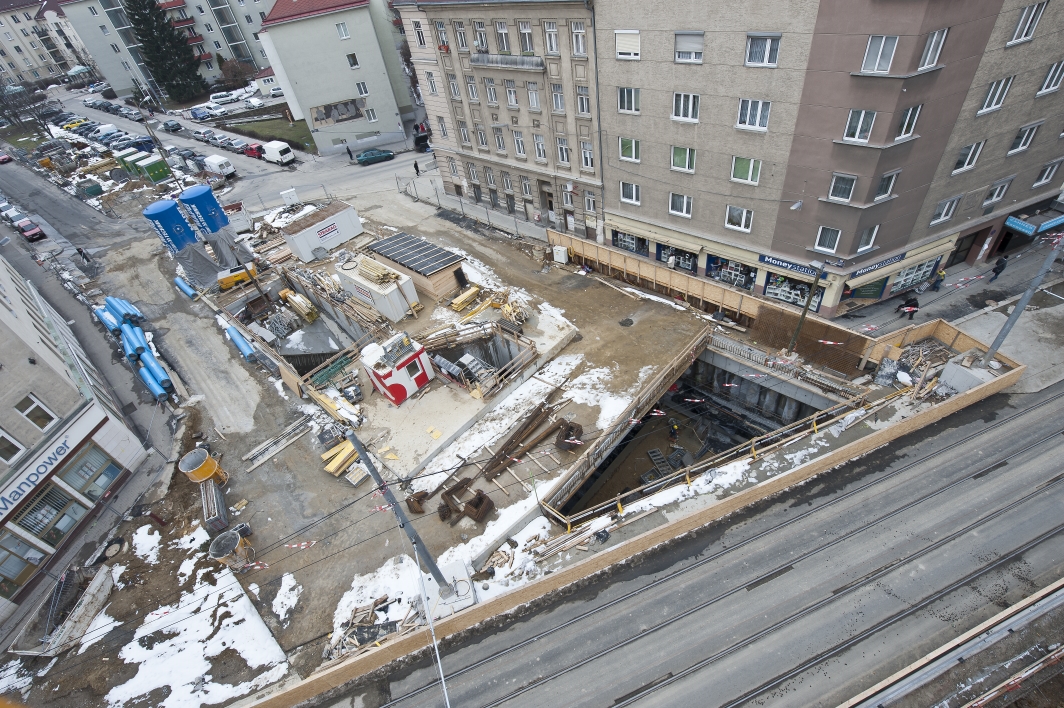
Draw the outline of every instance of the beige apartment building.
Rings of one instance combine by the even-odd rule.
[[[393,5],[400,13],[432,133],[433,145],[446,191],[505,211],[541,225],[593,238],[600,234],[602,184],[601,147],[599,137],[595,38],[590,4],[566,0],[471,2],[459,0],[394,0]]]
[[[7,85],[41,81],[57,82],[69,71],[73,70],[87,55],[84,45],[54,0],[10,0],[0,4],[0,81]]]

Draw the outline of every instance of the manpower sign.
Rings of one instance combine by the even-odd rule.
[[[0,492],[0,519],[8,514],[28,495],[33,493],[70,455],[71,451],[94,432],[108,418],[98,406],[90,406],[74,421],[67,426],[65,430],[53,435],[47,447],[34,458],[26,462],[21,468],[4,486]]]

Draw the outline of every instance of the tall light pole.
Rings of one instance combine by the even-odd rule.
[[[801,330],[811,305],[811,302],[814,296],[826,266],[823,262],[814,260],[809,264],[815,269],[814,280],[811,286],[794,333],[789,344],[787,351],[793,353]]]

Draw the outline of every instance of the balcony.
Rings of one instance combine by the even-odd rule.
[[[209,61],[212,57],[212,52],[203,52],[203,53],[196,55],[196,59],[200,61]]]
[[[177,9],[185,6],[185,0],[165,0],[167,1],[157,3],[160,9],[165,10]]]
[[[485,68],[504,69],[543,72],[545,68],[545,63],[542,57],[534,56],[523,56],[481,53],[475,53],[470,56],[470,62],[472,66]]]
[[[196,44],[204,42],[204,37],[201,35],[193,35],[188,37],[188,44]]]
[[[177,18],[171,19],[171,23],[173,27],[178,28],[191,26],[195,24],[195,18],[191,17],[186,18]]]

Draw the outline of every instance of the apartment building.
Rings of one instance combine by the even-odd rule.
[[[25,0],[9,0],[0,4],[0,81],[7,85],[51,79],[56,82],[67,72],[73,69],[86,54],[84,47],[74,30],[53,0],[29,2]]]
[[[241,61],[260,70],[270,65],[260,38],[261,26],[276,0],[159,0],[159,6],[166,10],[172,24],[189,36],[187,41],[200,61],[200,74],[210,83],[222,77],[220,59]],[[140,50],[140,44],[133,31],[121,0],[60,0],[63,11],[80,36],[103,76],[120,96],[131,94],[136,86],[146,87],[157,97],[162,96],[158,86],[144,62]]]
[[[48,560],[58,551],[146,458],[144,447],[123,422],[116,405],[101,378],[61,316],[56,313],[29,281],[21,278],[8,261],[0,257],[0,337],[5,344],[0,357],[0,537],[0,621],[13,613],[25,584],[47,567]]]
[[[307,121],[320,155],[347,151],[358,152],[371,147],[405,147],[409,128],[425,117],[400,51],[404,43],[400,26],[385,0],[292,0],[276,4],[263,23],[262,41],[274,71],[273,78],[283,90],[294,119]]]
[[[710,4],[659,8],[649,29],[631,3],[615,1],[596,4],[603,140],[607,152],[605,214],[607,238],[613,245],[756,294],[801,306],[818,276],[811,307],[826,317],[914,288],[950,257],[962,236],[958,217],[943,218],[938,204],[963,193],[978,209],[979,218],[993,218],[1008,189],[999,186],[1022,173],[1029,186],[1042,180],[1026,202],[1033,205],[1055,188],[1041,173],[1060,149],[1044,135],[1041,143],[1016,135],[1051,114],[1055,99],[1039,87],[1051,78],[1052,49],[1031,49],[1058,19],[1053,6],[1032,9],[999,0],[896,2],[801,0],[783,3],[759,0],[733,7]],[[961,150],[979,136],[1000,153],[991,163],[954,168]],[[993,104],[1010,90],[989,85],[1001,78],[1030,85],[1024,102]],[[1032,34],[1013,40],[1021,25]]]
[[[400,12],[430,126],[445,190],[557,229],[593,238],[599,236],[602,187],[601,145],[599,137],[595,39],[590,6],[569,0],[471,2],[458,0],[395,0],[392,5]]]

